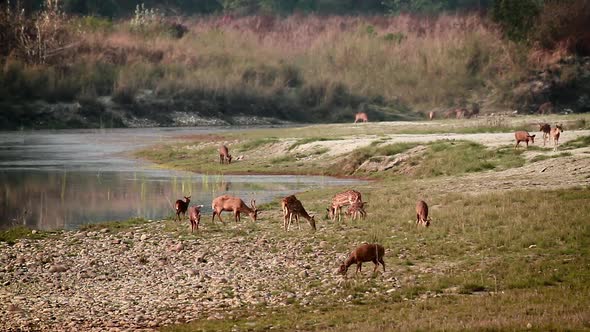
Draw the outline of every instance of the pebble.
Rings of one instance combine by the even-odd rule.
[[[53,265],[49,268],[49,272],[52,273],[59,273],[64,272],[68,269],[63,265],[59,265]]]

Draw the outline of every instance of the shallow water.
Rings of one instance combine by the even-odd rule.
[[[149,163],[127,157],[127,152],[152,144],[172,141],[182,136],[240,130],[251,130],[255,128],[151,128],[143,129],[75,130],[16,132],[0,132],[0,228],[22,225],[41,230],[64,229],[74,229],[85,224],[139,217],[155,219],[173,215],[172,203],[185,195],[191,195],[191,204],[202,204],[204,215],[210,215],[212,198],[225,193],[239,196],[248,203],[255,198],[258,205],[291,193],[329,186],[358,183],[357,180],[332,178],[320,176],[206,175],[158,169]],[[225,217],[230,220],[229,212]]]

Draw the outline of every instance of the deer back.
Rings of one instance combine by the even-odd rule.
[[[337,207],[347,205],[352,205],[353,203],[362,201],[361,195],[359,191],[353,190],[347,190],[347,191],[339,193],[333,196],[332,201],[332,205],[333,207]]]
[[[421,200],[417,202],[416,207],[416,212],[420,217],[421,219],[426,220],[428,216],[428,207],[427,203],[422,200]]]

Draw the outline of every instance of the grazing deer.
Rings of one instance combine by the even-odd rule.
[[[333,222],[336,217],[336,211],[338,214],[338,221],[341,222],[341,210],[343,206],[351,205],[358,202],[362,202],[361,193],[355,190],[347,190],[347,191],[334,195],[332,199],[331,205],[327,208],[329,217]]]
[[[538,123],[539,129],[543,134],[543,146],[545,146],[548,139],[550,135],[551,130],[551,126],[549,124],[545,123]]]
[[[355,123],[359,122],[357,121],[368,122],[368,117],[366,113],[364,112],[359,112],[355,114],[355,119],[354,123]]]
[[[378,244],[371,244],[365,243],[356,248],[349,256],[340,266],[339,271],[341,274],[346,275],[349,267],[353,264],[357,264],[357,266],[355,274],[362,270],[362,263],[372,261],[375,265],[373,273],[375,273],[380,263],[383,267],[383,271],[385,272],[385,264],[383,259],[385,252],[384,247]]]
[[[428,114],[428,117],[431,122],[435,117],[435,113],[434,111],[430,111]]]
[[[535,135],[532,135],[532,136],[526,131],[516,131],[515,134],[516,143],[514,149],[516,149],[521,141],[526,143],[526,147],[528,148],[528,143],[530,140],[533,145],[534,143],[534,139]]]
[[[227,163],[230,164],[232,159],[232,157],[229,153],[227,146],[223,145],[219,147],[219,151],[220,163],[223,164],[227,159]]]
[[[563,132],[562,124],[556,124],[555,128],[551,128],[550,132],[550,136],[552,140],[554,145],[554,149],[552,150],[556,151],[559,144],[558,141],[559,141],[560,133]]]
[[[546,102],[542,104],[541,104],[538,109],[538,113],[542,115],[552,113],[553,109],[553,104],[550,102]]]
[[[416,225],[420,224],[426,227],[428,227],[430,224],[431,219],[428,218],[428,207],[427,203],[422,200],[419,200],[416,205]]]
[[[226,211],[233,211],[236,222],[240,221],[240,213],[247,213],[255,222],[257,218],[258,211],[255,204],[255,200],[251,200],[251,207],[248,207],[240,198],[227,195],[223,195],[216,198],[212,201],[212,207],[213,213],[212,218],[212,222],[214,221],[214,217],[217,215],[220,221],[223,223],[221,216],[221,212]]]
[[[363,207],[369,203],[367,202],[362,202],[358,201],[360,202],[355,202],[349,206],[348,210],[344,213],[353,220],[355,220],[359,216],[363,219],[365,218],[367,214]]]
[[[285,197],[281,201],[281,205],[283,210],[284,218],[284,225],[285,231],[288,231],[293,217],[294,217],[297,223],[298,229],[300,229],[299,215],[308,220],[310,225],[315,232],[316,228],[316,225],[314,217],[309,215],[304,208],[301,202],[293,195]]]
[[[180,216],[181,212],[183,215],[183,220],[186,215],[186,213],[190,200],[191,196],[186,197],[185,195],[184,197],[185,201],[181,200],[177,200],[175,204],[175,209],[177,218],[174,220],[178,219],[178,221],[181,221]]]
[[[200,209],[204,206],[202,205],[196,205],[198,206],[193,206],[189,207],[188,211],[189,215],[189,219],[191,223],[191,233],[193,233],[195,228],[196,228],[198,232],[198,228],[200,223],[201,216]]]

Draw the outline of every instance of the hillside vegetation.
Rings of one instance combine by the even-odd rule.
[[[575,60],[565,64],[559,62],[576,52],[578,44],[568,46],[556,42],[570,36],[555,36],[552,44],[548,41],[545,48],[536,48],[504,38],[504,29],[478,14],[440,14],[433,16],[417,16],[410,14],[359,16],[326,16],[294,14],[284,17],[273,15],[213,15],[187,18],[167,17],[157,10],[140,7],[131,19],[112,20],[91,16],[69,16],[53,5],[31,17],[7,8],[3,10],[3,47],[0,57],[0,101],[9,111],[1,115],[4,128],[95,126],[123,126],[221,124],[241,123],[234,117],[243,116],[305,122],[349,121],[354,112],[366,111],[372,120],[415,119],[427,110],[480,105],[485,109],[504,109],[521,104],[525,110],[533,110],[541,103],[556,97],[552,95],[555,89],[576,91],[588,68]],[[535,95],[536,82],[525,84],[534,73],[550,68],[539,84],[549,80],[554,84]]]

